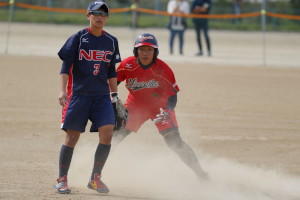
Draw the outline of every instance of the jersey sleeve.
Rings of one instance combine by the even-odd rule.
[[[70,69],[72,66],[72,62],[64,61],[63,62],[61,68],[60,74],[69,74],[70,70]]]
[[[120,82],[124,81],[126,79],[125,75],[124,66],[124,62],[125,61],[121,62],[117,69],[117,81]]]
[[[115,68],[115,64],[109,66],[108,74],[108,78],[115,78],[117,76]]]
[[[118,41],[116,38],[114,41],[115,49],[112,57],[111,64],[111,65],[115,66],[117,63],[121,62],[121,58],[119,48]]]
[[[177,93],[179,90],[180,90],[178,85],[177,84],[175,77],[175,76],[172,70],[168,65],[164,63],[164,67],[166,75],[166,76],[172,85],[172,86]]]
[[[62,67],[61,69],[61,73],[65,73],[68,74],[72,65],[77,57],[78,48],[79,44],[79,40],[77,34],[74,34],[67,40],[58,53],[59,58],[63,61]]]
[[[58,57],[59,56],[61,60],[66,61],[74,61],[77,55],[79,43],[79,38],[76,33],[69,38],[68,39],[62,47],[58,53]]]

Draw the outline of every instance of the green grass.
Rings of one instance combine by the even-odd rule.
[[[57,13],[41,11],[22,9],[16,9],[13,16],[13,21],[16,22],[44,23],[59,24],[88,24],[87,20],[85,16],[81,14],[65,13]],[[261,29],[260,21],[260,17],[255,17],[253,18],[249,18],[243,19],[238,23],[234,23],[232,19],[211,19],[209,23],[211,29],[220,30],[243,30],[256,31]],[[300,32],[300,21],[272,18],[267,18],[267,30],[278,31],[291,31]],[[143,28],[150,27],[157,27],[166,28],[168,23],[169,17],[165,16],[158,16],[146,14],[141,14],[139,19],[138,26]],[[109,19],[107,25],[112,26],[120,26],[127,27],[131,26],[131,13],[120,13],[118,14],[112,14]],[[8,10],[3,8],[0,11],[0,21],[8,21]],[[191,28],[193,27],[192,20],[188,18],[188,27]]]

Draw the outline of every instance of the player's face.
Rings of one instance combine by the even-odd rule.
[[[102,11],[100,10],[97,12],[98,11],[92,12],[88,15],[88,19],[90,20],[90,24],[91,28],[101,29],[105,26],[108,16]]]
[[[139,47],[137,51],[138,53],[138,57],[140,61],[143,65],[147,65],[151,63],[153,59],[155,50],[153,47],[147,46],[142,46],[140,47]]]

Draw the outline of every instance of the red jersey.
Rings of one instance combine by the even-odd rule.
[[[132,56],[133,57],[129,57],[122,61],[117,69],[117,76],[118,82],[126,81],[126,87],[129,92],[126,102],[127,105],[133,102],[138,105],[154,108],[166,107],[169,97],[176,94],[180,90],[176,82],[173,71],[171,69],[166,63],[159,59],[156,59],[155,63],[150,67],[144,70],[137,62],[136,57]]]

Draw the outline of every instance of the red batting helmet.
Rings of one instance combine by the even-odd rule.
[[[158,53],[158,44],[156,39],[155,36],[149,33],[144,33],[140,35],[139,35],[135,41],[134,46],[134,51],[133,49],[134,56],[138,57],[137,56],[137,48],[141,46],[150,46],[154,48],[155,50],[155,57],[157,57]]]

